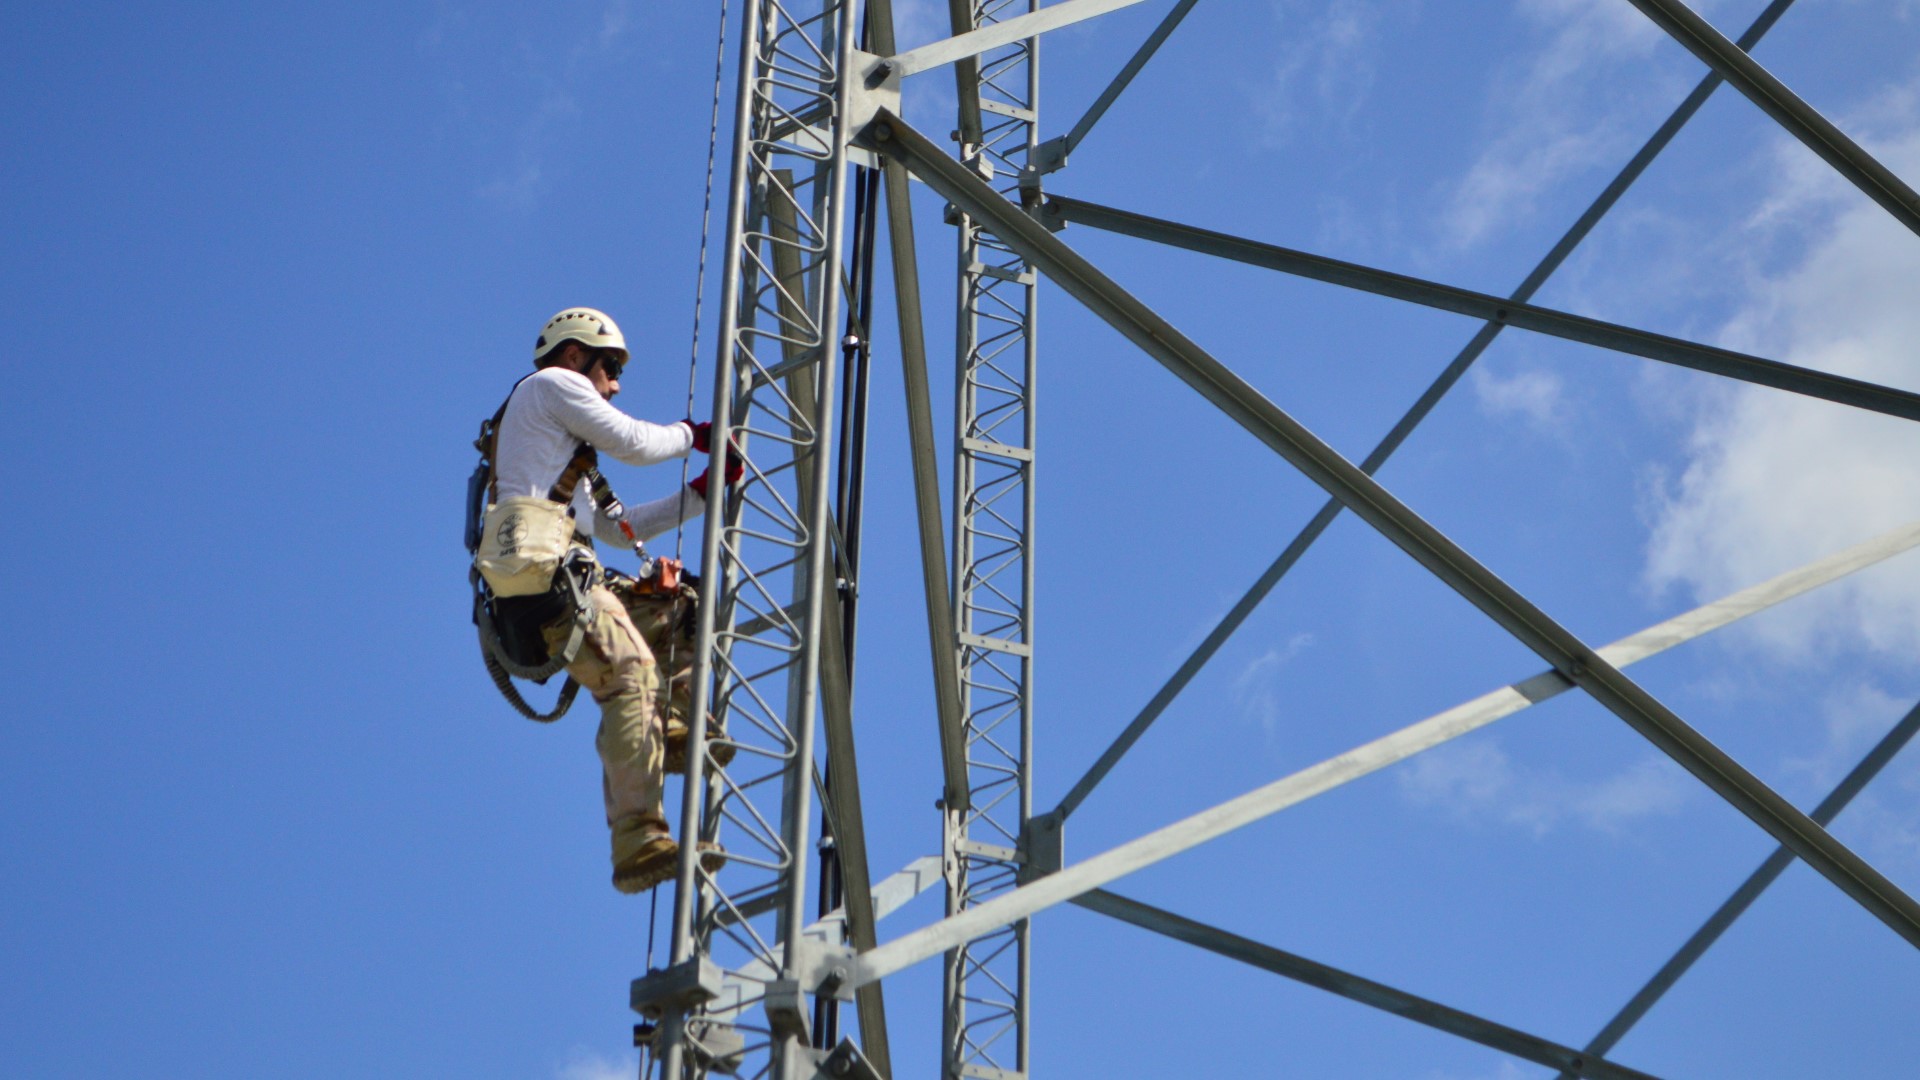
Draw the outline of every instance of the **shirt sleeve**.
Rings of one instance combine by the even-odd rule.
[[[625,414],[600,397],[587,379],[576,374],[574,378],[556,378],[550,383],[551,393],[547,404],[553,419],[570,434],[605,454],[629,465],[644,466],[686,456],[693,446],[693,433],[688,425],[681,423],[662,425],[636,419]]]
[[[705,500],[692,490],[683,487],[678,492],[656,500],[628,507],[624,517],[638,539],[644,541],[659,535],[684,522],[700,515],[705,510]],[[618,520],[596,512],[594,516],[594,534],[596,540],[624,547],[629,543],[619,527]]]

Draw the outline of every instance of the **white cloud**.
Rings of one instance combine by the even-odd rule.
[[[1828,694],[1820,707],[1825,735],[1824,744],[1811,755],[1789,759],[1786,764],[1790,772],[1803,774],[1823,793],[1832,788],[1878,738],[1884,734],[1905,711],[1909,703],[1897,700],[1876,685],[1862,682],[1838,688]]]
[[[610,64],[617,63],[633,27],[631,0],[605,0],[597,6],[598,32],[575,37],[560,63],[544,50],[522,49],[513,74],[530,88],[531,106],[513,126],[508,143],[513,161],[476,186],[476,194],[485,201],[514,210],[526,210],[538,202],[548,176],[543,161],[568,158],[559,148],[578,132],[583,119],[578,90],[595,85]],[[453,19],[443,13],[425,38],[429,48],[441,47]]]
[[[1472,246],[1531,216],[1538,197],[1585,169],[1622,160],[1635,136],[1630,125],[1637,110],[1622,106],[1665,90],[1660,80],[1645,78],[1646,57],[1661,39],[1659,31],[1630,5],[1613,0],[1519,0],[1515,9],[1541,39],[1521,67],[1495,74],[1485,124],[1493,134],[1485,149],[1447,191],[1440,223],[1442,236],[1456,247]],[[1621,76],[1629,66],[1641,72],[1631,80]]]
[[[1484,412],[1496,419],[1519,418],[1539,432],[1553,434],[1564,433],[1567,406],[1563,380],[1555,373],[1542,369],[1521,370],[1509,376],[1502,376],[1488,366],[1482,365],[1474,369],[1470,378],[1478,403]]]
[[[1377,30],[1391,5],[1375,0],[1335,0],[1306,3],[1301,0],[1281,0],[1273,5],[1276,28],[1276,59],[1267,77],[1252,89],[1253,106],[1263,121],[1262,140],[1270,146],[1284,145],[1304,116],[1329,116],[1341,122],[1359,113],[1375,83]]]
[[[586,1050],[576,1049],[568,1060],[555,1072],[555,1080],[633,1080],[638,1074],[639,1063],[637,1053],[609,1058]]]
[[[1417,806],[1440,807],[1469,820],[1486,820],[1519,828],[1540,837],[1569,821],[1598,832],[1616,834],[1643,820],[1674,814],[1689,797],[1693,782],[1671,760],[1655,755],[1646,756],[1614,774],[1588,779],[1566,776],[1553,769],[1532,769],[1515,764],[1494,739],[1484,738],[1440,747],[1414,759],[1395,773],[1402,794]]]
[[[1312,633],[1301,632],[1293,635],[1282,646],[1269,649],[1246,665],[1236,677],[1232,689],[1234,699],[1242,714],[1257,721],[1270,735],[1278,729],[1282,716],[1278,680],[1279,673],[1284,666],[1315,642]]]
[[[513,142],[515,163],[506,171],[482,183],[477,190],[482,199],[516,209],[527,209],[538,199],[544,176],[542,160],[550,154],[560,133],[579,124],[579,107],[572,95],[557,88],[548,91],[534,110],[517,128]]]
[[[602,12],[601,27],[598,44],[601,49],[609,48],[625,35],[631,24],[630,0],[608,0]]]
[[[1723,594],[1920,517],[1920,425],[1754,386],[1716,388],[1695,401],[1682,461],[1649,477],[1648,514],[1652,528],[1646,578],[1656,589],[1680,586],[1698,599]],[[1796,146],[1777,151],[1785,167],[1746,224],[1751,251],[1789,253],[1783,268],[1744,267],[1753,284],[1718,338],[1730,347],[1800,365],[1904,388],[1920,388],[1920,241]],[[1920,562],[1901,559],[1844,581],[1741,629],[1742,640],[1763,642],[1775,655],[1806,658],[1828,648],[1856,645],[1903,656],[1920,647]],[[1920,133],[1909,94],[1890,96],[1908,111],[1906,132],[1873,147],[1882,161],[1904,176],[1920,174]]]

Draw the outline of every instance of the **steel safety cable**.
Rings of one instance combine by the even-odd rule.
[[[705,175],[685,406],[685,414],[691,419],[696,397],[702,322],[705,273],[708,259],[711,216],[721,99],[724,85],[724,64],[727,36],[728,0],[722,0],[718,17],[714,82],[711,97],[709,141]],[[674,561],[683,565],[689,457],[683,458],[676,511]],[[669,606],[666,706],[671,713],[676,665],[677,635],[671,628],[677,625],[678,591]],[[648,971],[654,970],[658,925],[658,888],[651,891],[646,965]],[[640,1075],[648,1075],[652,1046],[650,1041],[642,1050]],[[725,467],[718,480],[724,492]],[[692,725],[690,716],[685,721],[690,737]],[[667,717],[659,718],[663,734]]]
[[[706,167],[693,314],[685,413],[691,417],[695,402],[703,309],[705,271],[708,259],[712,197],[714,182],[720,107],[723,89],[728,0],[722,0],[719,17],[713,90],[711,98],[709,143]],[[675,561],[683,560],[685,502],[690,459],[683,458],[680,494],[675,537]],[[725,471],[724,464],[720,481],[724,491]]]

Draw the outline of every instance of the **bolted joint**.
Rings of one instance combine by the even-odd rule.
[[[851,969],[844,964],[836,964],[825,969],[818,984],[817,993],[824,997],[830,997],[840,1000],[851,1000],[852,994],[845,990],[851,976]]]
[[[819,1070],[821,1074],[834,1080],[886,1080],[851,1040],[844,1037],[821,1062]]]

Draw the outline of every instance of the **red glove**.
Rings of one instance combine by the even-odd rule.
[[[692,432],[692,449],[704,453],[710,453],[710,432],[711,424],[707,422],[694,423],[690,418],[681,422],[688,426]]]
[[[719,457],[724,470],[725,485],[730,486],[740,481],[744,475],[744,469],[737,454],[723,452]],[[711,466],[686,485],[704,500],[708,499],[708,486]]]

